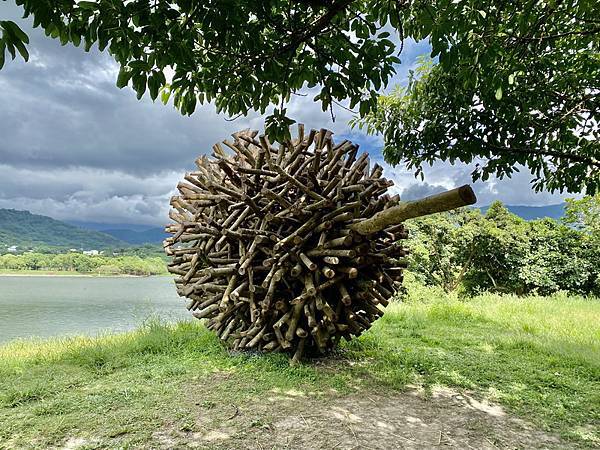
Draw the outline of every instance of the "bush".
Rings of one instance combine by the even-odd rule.
[[[412,220],[407,223],[411,236],[409,243],[411,253],[409,270],[420,283],[442,287],[446,292],[462,290],[469,294],[486,291],[522,294],[531,292],[546,295],[561,291],[582,294],[600,295],[600,227],[598,223],[600,203],[585,200],[567,202],[567,215],[563,223],[548,219],[526,221],[511,213],[499,202],[492,204],[485,215],[474,209],[466,209]]]

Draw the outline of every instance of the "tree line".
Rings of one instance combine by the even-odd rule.
[[[510,212],[499,202],[493,203],[484,215],[477,209],[464,209],[413,220],[408,225],[411,235],[409,269],[420,283],[442,287],[445,291],[457,291],[471,294],[486,291],[520,294],[538,293],[544,295],[560,291],[589,295],[600,295],[600,195],[576,200],[567,200],[564,217],[559,221],[546,218],[527,221]]]
[[[159,257],[124,256],[93,256],[76,253],[50,254],[46,253],[25,253],[20,255],[8,254],[0,255],[0,270],[29,270],[64,271],[82,273],[90,273],[106,275],[136,275],[141,276],[167,274],[165,261]]]

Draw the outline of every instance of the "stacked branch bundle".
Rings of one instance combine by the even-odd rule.
[[[212,157],[202,156],[196,160],[197,170],[186,175],[178,185],[179,195],[172,197],[170,217],[174,222],[166,230],[173,235],[165,240],[165,251],[172,259],[168,268],[175,276],[178,295],[189,298],[188,309],[235,350],[288,351],[296,362],[305,354],[323,353],[333,348],[341,338],[349,339],[364,332],[383,314],[383,309],[402,282],[407,253],[401,242],[408,237],[401,220],[465,204],[454,196],[443,201],[401,203],[398,195],[391,195],[386,192],[393,183],[382,176],[383,169],[379,164],[370,165],[368,153],[358,154],[358,146],[347,140],[334,144],[331,132],[325,129],[306,131],[300,123],[296,138],[275,144],[255,130],[233,133],[233,140],[214,145]]]

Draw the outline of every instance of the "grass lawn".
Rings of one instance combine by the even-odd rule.
[[[72,436],[89,438],[93,447],[136,446],[150,443],[159,429],[195,430],[198,410],[208,411],[218,405],[249,405],[274,392],[296,391],[311,392],[315,398],[337,397],[359,392],[393,393],[416,385],[431,393],[441,385],[502,405],[507,412],[533,424],[536,428],[556,433],[574,446],[600,446],[600,300],[562,296],[520,298],[509,296],[484,295],[463,301],[426,290],[418,290],[404,303],[391,304],[385,316],[364,336],[344,345],[337,356],[291,368],[283,355],[229,355],[212,335],[197,323],[182,323],[172,326],[153,323],[130,333],[93,338],[15,342],[0,348],[0,448],[61,445]]]

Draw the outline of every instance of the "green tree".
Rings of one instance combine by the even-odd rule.
[[[490,207],[482,220],[471,233],[473,237],[471,247],[473,256],[471,265],[463,280],[463,286],[470,293],[486,290],[492,291],[522,293],[524,292],[524,285],[519,276],[519,269],[528,249],[528,244],[525,232],[527,223],[519,217],[511,213],[499,202],[494,202]]]
[[[45,255],[37,253],[26,253],[20,256],[23,261],[26,268],[30,270],[38,270],[48,268],[50,259],[49,255]]]
[[[55,255],[52,259],[52,269],[62,271],[75,271],[74,262],[74,258],[75,254],[71,253],[61,254]]]
[[[463,279],[470,269],[475,258],[474,235],[483,219],[478,209],[465,209],[410,220],[407,225],[411,237],[408,242],[410,253],[410,262],[409,269],[421,283],[440,286],[447,292],[459,289],[462,285]]]
[[[600,188],[600,146],[598,142],[600,114],[600,9],[596,0],[548,0],[491,2],[482,0],[445,0],[432,2],[416,1],[405,17],[405,33],[417,39],[430,39],[432,55],[439,62],[423,61],[407,86],[380,98],[379,107],[358,123],[369,131],[383,134],[385,142],[384,155],[391,164],[403,163],[420,174],[423,165],[439,159],[475,163],[472,178],[485,180],[492,174],[500,178],[510,175],[521,166],[526,166],[533,176],[535,189],[564,190],[593,194]]]
[[[511,213],[499,201],[492,204],[485,215],[474,209],[434,215],[409,221],[408,225],[411,235],[409,269],[421,283],[438,286],[447,291],[460,290],[470,294],[482,291],[495,291],[520,294],[537,293],[547,295],[561,290],[574,293],[600,295],[600,241],[594,231],[597,227],[593,209],[595,202],[585,199],[570,202],[571,213],[580,226],[573,227],[568,214],[566,220],[569,225],[550,219],[526,221]]]
[[[8,254],[0,256],[0,268],[4,269],[13,270],[24,270],[27,268],[24,261],[22,257],[16,255]]]
[[[566,199],[565,215],[563,218],[563,222],[568,225],[587,232],[591,235],[600,239],[600,194],[593,196],[586,196],[581,199]]]
[[[550,219],[530,221],[527,228],[527,240],[529,248],[521,263],[518,274],[524,285],[526,292],[536,292],[540,294],[548,294],[561,290],[582,294],[598,294],[597,278],[600,267],[599,261],[600,253],[596,252],[590,247],[583,231],[573,229]]]
[[[593,267],[590,276],[592,282],[596,293],[600,293],[600,193],[593,196],[586,196],[579,200],[571,199],[567,199],[566,204],[566,213],[563,219],[564,223],[569,226],[581,231],[580,243],[586,259],[593,262]]]
[[[470,294],[482,291],[491,291],[523,293],[526,285],[520,277],[521,264],[528,252],[527,223],[507,210],[500,202],[494,202],[484,217],[477,209],[440,214],[411,221],[409,228],[414,241],[410,244],[411,256],[409,269],[415,273],[417,279],[427,284],[439,285],[447,291],[460,289]]]

